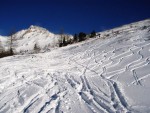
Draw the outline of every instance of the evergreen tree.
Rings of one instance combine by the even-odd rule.
[[[13,28],[8,35],[9,37],[10,35],[10,55],[14,55],[13,49],[12,45],[13,47],[13,41],[14,35],[16,32],[15,28],[14,30]]]
[[[79,35],[79,42],[82,41],[84,41],[86,38],[86,34],[84,32],[80,32]]]
[[[78,37],[76,33],[74,36],[74,40],[73,38],[74,42],[78,42]]]
[[[63,42],[62,42],[64,47],[65,46],[67,45],[67,42],[64,36],[63,38]]]
[[[96,32],[93,30],[91,33],[90,38],[95,37],[96,36]]]
[[[60,30],[60,43],[63,43],[64,33],[64,29],[62,27]]]

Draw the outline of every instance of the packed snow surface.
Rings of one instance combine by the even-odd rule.
[[[117,113],[146,113],[150,112],[150,97],[149,99],[150,91],[150,43],[150,20],[146,20],[141,22],[131,24],[118,28],[100,33],[101,37],[94,38],[81,43],[75,44],[45,53],[26,55],[19,55],[3,58],[0,59],[0,113]]]

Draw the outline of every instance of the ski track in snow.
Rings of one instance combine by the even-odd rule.
[[[79,44],[69,46],[58,49],[51,52],[34,55],[18,55],[4,58],[0,59],[0,113],[80,113],[135,113],[150,112],[149,103],[150,100],[147,94],[150,93],[149,87],[150,85],[148,81],[150,78],[150,41],[146,41],[144,38],[149,36],[148,29],[144,30],[139,29],[144,25],[140,22],[136,27],[132,28],[125,26],[119,29],[122,33],[109,39],[103,40],[99,38],[92,39]],[[138,95],[141,95],[141,91],[145,97],[141,100]]]

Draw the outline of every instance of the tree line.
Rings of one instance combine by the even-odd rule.
[[[85,40],[89,38],[92,38],[96,36],[96,32],[94,30],[90,34],[86,34],[87,33],[81,32],[77,34],[74,34],[73,39],[71,39],[67,37],[68,35],[66,36],[62,34],[60,34],[61,35],[60,41],[59,41],[59,47],[67,46],[69,44],[80,42]],[[66,38],[67,37],[67,38]]]

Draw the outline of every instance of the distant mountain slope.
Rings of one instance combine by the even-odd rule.
[[[129,34],[137,31],[137,26],[138,28],[138,29],[143,30],[147,28],[149,29],[150,25],[149,26],[150,22],[148,18],[147,20],[137,22],[125,25],[112,29],[101,32],[98,32],[97,35],[100,34],[102,35],[99,35],[105,39],[106,38],[110,38],[116,36],[114,37],[118,36],[117,37],[122,35],[123,37],[125,34]],[[121,35],[118,35],[119,34]]]
[[[5,49],[7,52],[8,48],[8,37],[4,36],[0,36],[0,52],[4,51]]]
[[[20,55],[16,55],[0,59],[0,113],[150,113],[150,97],[149,99],[150,91],[150,19],[148,20],[142,21],[117,28],[103,32],[97,33],[97,38],[93,38],[85,41],[57,49],[50,52],[36,54]]]
[[[31,27],[25,30],[20,31],[13,35],[13,49],[14,53],[18,54],[29,53],[34,53],[48,51],[56,47],[58,47],[58,44],[61,36],[56,34],[54,34],[45,29],[41,27],[35,26],[29,26]],[[9,45],[10,41],[10,37],[4,38],[1,37],[0,40],[1,42],[6,43],[1,46],[5,47],[3,46],[5,45],[6,48]],[[73,37],[72,35],[68,35],[68,36],[71,40]],[[67,35],[65,34],[64,34],[65,36]]]

